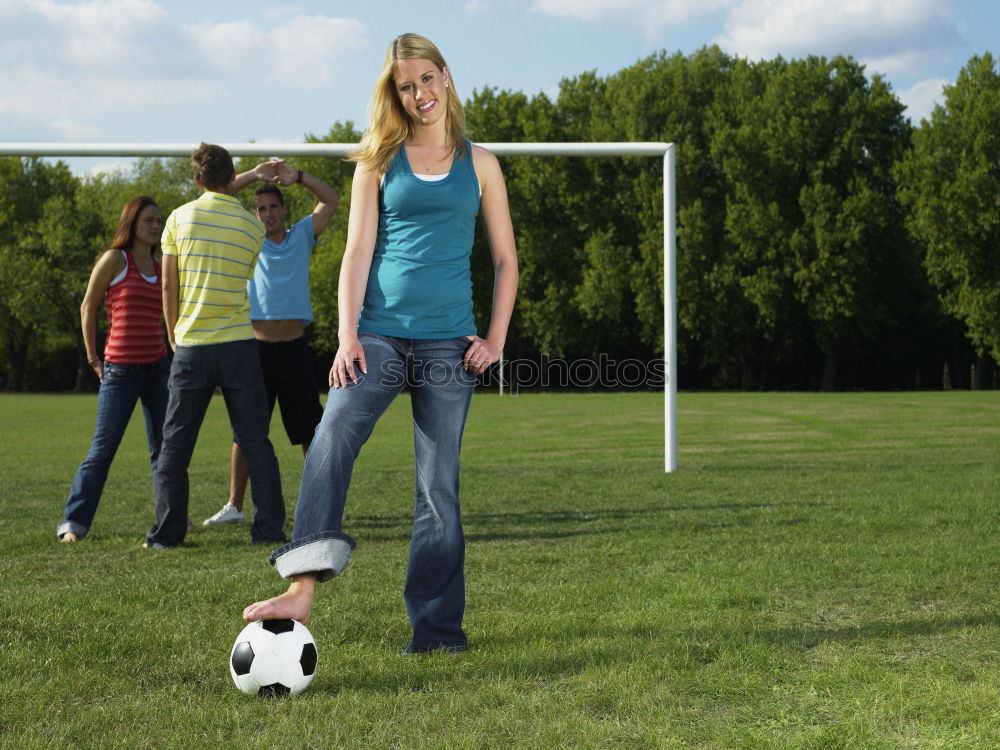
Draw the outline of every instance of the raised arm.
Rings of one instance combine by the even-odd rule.
[[[113,249],[107,251],[99,258],[92,271],[80,310],[82,333],[88,364],[98,376],[99,380],[103,379],[102,362],[97,352],[96,333],[96,322],[97,312],[103,301],[110,283],[125,267],[125,262],[121,251]]]
[[[289,164],[283,161],[277,162],[277,181],[283,185],[300,184],[314,194],[318,201],[312,213],[314,237],[318,237],[325,231],[337,209],[339,202],[339,196],[336,190],[319,178]]]
[[[278,170],[279,166],[282,162],[279,160],[270,160],[257,165],[251,170],[236,175],[233,184],[234,193],[254,182],[260,180],[268,182],[273,182],[277,181]]]
[[[498,161],[492,153],[478,146],[473,146],[474,166],[482,189],[481,202],[481,213],[490,245],[495,275],[491,317],[486,339],[476,337],[467,351],[466,356],[467,368],[478,373],[483,372],[489,365],[498,360],[504,348],[515,301],[519,277],[518,261],[504,178]]]
[[[378,200],[379,184],[379,174],[369,171],[362,163],[356,167],[352,185],[352,191],[348,225],[348,235],[338,284],[339,348],[329,375],[329,384],[333,387],[344,387],[348,380],[357,381],[354,365],[357,361],[362,372],[367,372],[363,350],[357,336],[357,328],[372,261],[377,236],[379,204]]]

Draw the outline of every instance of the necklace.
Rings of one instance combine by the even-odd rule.
[[[424,170],[426,174],[431,174],[434,166],[435,165],[446,160],[451,155],[455,148],[447,145],[445,147],[446,151],[442,156],[431,161],[429,164],[425,162]]]

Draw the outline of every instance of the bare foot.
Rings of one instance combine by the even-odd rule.
[[[243,619],[249,621],[279,619],[293,619],[305,624],[310,620],[314,593],[315,577],[300,577],[296,576],[286,592],[274,598],[252,604],[243,610]]]
[[[78,542],[79,540],[77,536],[74,532],[70,531],[63,534],[60,538],[60,542],[65,543],[69,543]]]

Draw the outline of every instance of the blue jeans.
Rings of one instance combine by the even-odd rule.
[[[247,461],[255,513],[250,531],[253,542],[280,542],[285,540],[283,529],[285,510],[281,492],[278,463],[268,436],[268,411],[256,340],[249,339],[237,341],[199,346],[178,346],[175,351],[168,384],[169,397],[160,455],[154,475],[156,510],[156,522],[147,534],[147,543],[172,547],[181,543],[186,535],[189,494],[188,469],[200,427],[216,387],[221,387],[234,435]]]
[[[147,441],[152,469],[156,469],[162,438],[162,430],[167,403],[167,381],[170,365],[169,355],[155,363],[138,365],[104,362],[102,380],[98,395],[96,427],[88,454],[77,470],[67,501],[63,521],[56,527],[58,537],[72,531],[80,540],[86,536],[94,518],[112,462],[131,417],[137,401],[141,401],[145,421]]]
[[[341,528],[353,464],[381,415],[404,387],[410,386],[416,466],[415,512],[404,596],[413,632],[410,648],[416,650],[466,646],[466,636],[461,627],[465,604],[464,567],[465,544],[460,515],[459,490],[459,457],[464,427],[476,379],[461,363],[470,342],[464,337],[436,340],[410,340],[362,332],[358,337],[364,349],[368,373],[359,375],[358,383],[330,390],[324,414],[308,451],[296,509],[292,541],[272,553],[271,562],[283,577],[314,572],[321,582],[342,572],[356,543]]]

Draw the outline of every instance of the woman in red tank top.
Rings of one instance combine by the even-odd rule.
[[[160,210],[151,197],[141,196],[130,200],[123,209],[111,248],[99,257],[92,271],[81,309],[81,322],[88,363],[100,380],[96,426],[88,455],[78,469],[67,502],[63,520],[57,527],[57,537],[64,542],[77,542],[88,533],[108,475],[108,471],[137,402],[142,403],[151,463],[154,470],[159,453],[167,401],[167,382],[170,362],[163,336],[160,265],[153,254],[162,230]],[[109,328],[103,361],[97,354],[96,317],[102,299],[107,309]]]

